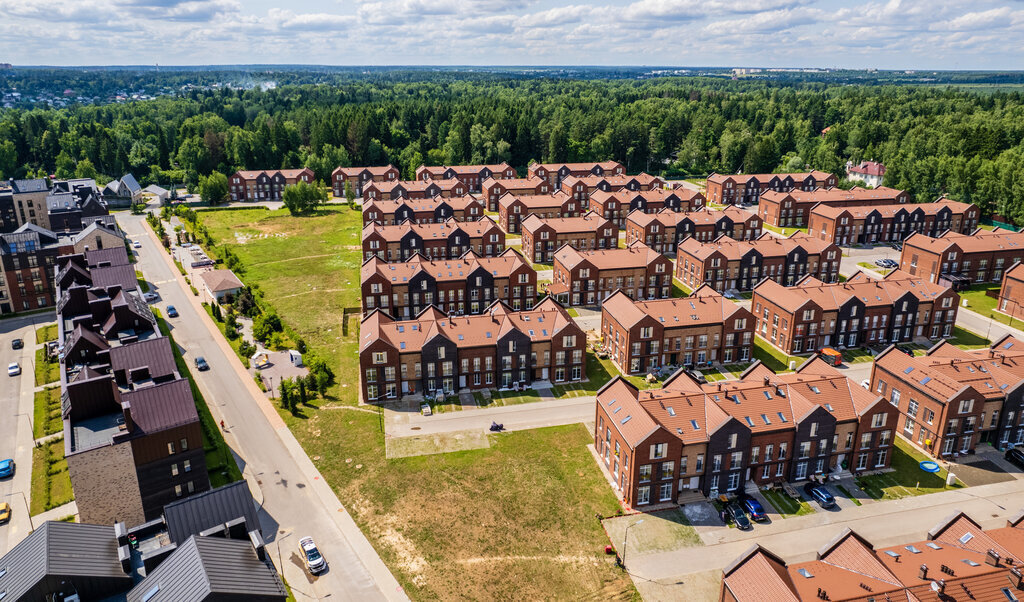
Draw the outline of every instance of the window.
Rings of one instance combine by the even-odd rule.
[[[887,418],[887,414],[883,412],[884,413],[878,413],[873,415],[872,420],[872,428],[880,428],[886,425]]]
[[[871,433],[864,433],[861,437],[861,444],[860,446],[862,449],[871,447]]]
[[[907,415],[915,418],[917,417],[918,409],[919,405],[917,401],[913,399],[909,399],[908,406]]]
[[[695,472],[699,473],[703,471],[704,465],[704,454],[698,454],[696,462]]]
[[[672,479],[674,475],[674,462],[670,461],[661,463],[660,478],[662,480]]]
[[[176,497],[181,497],[182,495],[182,489],[181,485],[175,485],[174,489]]]
[[[670,501],[672,493],[672,482],[668,482],[660,485],[659,490],[659,501]]]
[[[639,476],[640,482],[648,482],[651,480],[652,468],[651,464],[646,464],[639,467]]]
[[[719,472],[721,469],[721,462],[722,458],[721,455],[717,454],[713,456],[712,471],[715,472]]]
[[[973,399],[966,400],[961,400],[959,407],[959,413],[962,414],[969,413],[973,408]]]
[[[894,388],[891,391],[891,401],[892,405],[897,406],[899,405],[900,397],[900,391]]]
[[[667,453],[667,443],[659,443],[651,445],[651,459],[660,459],[665,457]]]
[[[174,442],[169,442],[167,445],[168,453],[169,455],[173,455],[175,452],[175,447]]]
[[[650,500],[650,486],[643,486],[638,489],[637,502],[638,505],[644,504],[648,504]]]
[[[178,465],[175,463],[171,465],[171,476],[177,476],[179,473]]]

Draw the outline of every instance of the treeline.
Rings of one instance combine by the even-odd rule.
[[[57,110],[8,110],[0,114],[0,171],[4,178],[51,172],[61,177],[84,173],[112,177],[131,171],[143,182],[198,184],[200,177],[216,171],[227,175],[238,169],[311,167],[324,182],[335,166],[394,163],[409,178],[418,164],[456,164],[507,161],[522,170],[530,161],[582,161],[617,159],[630,171],[702,176],[710,172],[762,172],[809,167],[842,174],[847,160],[875,159],[887,164],[886,184],[909,190],[919,202],[943,195],[979,204],[983,210],[1024,222],[1024,100],[1021,92],[982,94],[948,90],[890,86],[789,85],[704,79],[611,80],[464,78],[443,74],[415,81],[355,81],[340,85],[285,86],[270,90],[193,91],[185,96],[144,102]]]

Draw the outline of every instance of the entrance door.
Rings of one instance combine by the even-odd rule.
[[[460,375],[459,380],[460,385],[460,389],[466,387],[466,376],[464,375]]]
[[[542,375],[541,379],[544,380],[548,380],[549,378],[549,369],[547,368],[542,368]]]

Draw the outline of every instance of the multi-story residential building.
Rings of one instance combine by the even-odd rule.
[[[722,211],[706,209],[694,211],[676,212],[666,209],[656,213],[631,212],[626,218],[626,244],[641,241],[662,253],[674,253],[680,241],[692,237],[701,242],[710,242],[723,235],[736,240],[753,240],[762,234],[762,220],[756,215],[731,206]]]
[[[570,198],[567,194],[560,191],[556,191],[551,194],[518,196],[511,194],[505,194],[498,202],[499,223],[504,231],[510,234],[520,232],[520,225],[529,215],[537,215],[543,218],[576,217],[585,210],[585,204]]]
[[[528,178],[497,179],[488,177],[481,185],[481,192],[489,211],[499,211],[499,200],[507,194],[515,196],[532,196],[549,195],[558,190],[545,179],[532,176]]]
[[[514,249],[507,249],[496,257],[482,257],[470,250],[458,259],[429,261],[417,253],[404,263],[388,263],[375,256],[364,262],[361,271],[362,304],[364,316],[377,308],[398,319],[411,319],[431,304],[451,315],[478,314],[488,308],[494,300],[501,300],[515,311],[534,306],[537,299],[537,274]]]
[[[360,167],[338,167],[331,173],[333,196],[341,198],[345,196],[345,188],[347,183],[357,197],[361,197],[365,185],[370,182],[398,181],[400,177],[400,171],[392,165],[382,166]]]
[[[581,251],[605,249],[613,249],[617,247],[619,230],[616,224],[599,216],[591,211],[579,217],[564,217],[542,218],[538,215],[531,215],[522,222],[522,248],[527,259],[532,262],[551,263],[556,250],[566,245]]]
[[[625,175],[625,169],[620,163],[613,161],[605,161],[594,163],[535,163],[529,166],[527,174],[531,177],[538,177],[547,180],[554,190],[560,188],[562,180],[568,177],[607,176]]]
[[[547,288],[548,293],[555,296],[559,301],[573,306],[588,305],[599,305],[615,291],[621,289],[630,297],[639,300],[669,298],[672,286],[671,260],[641,243],[634,243],[626,248],[589,251],[581,251],[566,245],[556,251],[553,266],[553,281]]]
[[[986,530],[962,512],[955,512],[929,531],[926,540],[901,541],[898,545],[878,548],[848,527],[817,551],[816,559],[802,562],[787,562],[756,543],[724,568],[719,602],[761,602],[766,600],[796,602],[819,602],[823,600],[915,600],[919,601],[988,600],[1012,602],[1024,595],[1019,559],[1024,556],[1024,513],[1018,513],[1002,527]]]
[[[755,320],[750,311],[726,299],[709,287],[703,286],[688,297],[647,301],[634,301],[621,291],[616,291],[602,303],[601,339],[604,349],[623,374],[645,374],[664,366],[704,367],[709,365],[751,361]]]
[[[1024,263],[1017,262],[1005,272],[999,295],[998,310],[1007,315],[1024,321]]]
[[[765,222],[778,227],[803,227],[807,225],[811,209],[822,204],[833,207],[863,208],[873,206],[906,204],[910,202],[909,194],[905,191],[889,188],[867,189],[855,187],[849,190],[834,188],[806,190],[776,191],[771,190],[763,192],[759,200],[758,214]]]
[[[141,186],[132,174],[129,173],[124,175],[119,179],[112,180],[106,184],[101,192],[102,197],[109,207],[129,208],[134,204],[143,203],[143,190]]]
[[[986,349],[966,351],[944,341],[928,351],[927,355],[911,357],[892,347],[876,357],[871,376],[871,391],[886,398],[900,413],[899,431],[907,440],[933,457],[948,459],[972,452],[980,441],[1002,447],[1024,444],[1024,342],[1007,335]]]
[[[446,180],[410,181],[385,181],[379,182],[373,181],[365,183],[362,190],[362,198],[373,201],[382,200],[417,199],[430,199],[436,197],[448,198],[464,196],[469,193],[467,185],[455,178]]]
[[[18,213],[15,208],[15,204],[12,191],[9,189],[0,188],[0,233],[12,232],[18,228],[21,224]]]
[[[629,508],[652,511],[677,502],[679,495],[695,492],[708,496],[743,491],[748,482],[759,487],[782,481],[798,481],[833,473],[844,473],[844,461],[857,472],[889,467],[898,411],[881,397],[867,391],[815,357],[793,373],[777,375],[757,361],[735,381],[722,381],[701,385],[681,370],[665,382],[663,388],[640,391],[621,377],[616,377],[596,393],[595,446],[600,462]]]
[[[607,192],[599,189],[591,194],[589,200],[589,208],[607,219],[616,221],[620,228],[625,228],[625,219],[628,214],[635,211],[652,214],[666,210],[676,212],[686,212],[700,210],[704,205],[704,196],[698,192],[682,188],[677,189],[657,189],[642,191],[629,191]]]
[[[807,223],[808,233],[812,236],[841,245],[901,242],[915,232],[929,236],[937,236],[947,231],[969,234],[978,228],[979,210],[975,205],[943,200],[933,203],[867,206],[869,207],[833,206],[820,203],[811,208]]]
[[[625,175],[605,176],[590,176],[580,177],[570,176],[564,179],[561,183],[560,189],[579,201],[589,201],[591,195],[598,191],[631,193],[664,189],[666,185],[664,180],[657,176],[642,173],[634,176]],[[634,196],[629,194],[627,200],[631,200]]]
[[[370,223],[364,226],[362,234],[363,261],[375,256],[388,261],[408,261],[416,252],[428,259],[455,259],[462,256],[466,251],[473,250],[477,255],[489,257],[501,254],[505,247],[505,234],[490,218],[485,216],[474,222],[458,222],[452,219],[441,223],[385,225]]]
[[[969,235],[949,232],[934,238],[915,233],[904,241],[899,268],[911,274],[928,278],[932,282],[946,283],[958,289],[973,283],[1000,282],[1006,269],[1024,258],[1024,232],[1017,233],[999,229],[993,231],[978,230]]]
[[[18,180],[12,179],[8,181],[9,189],[0,189],[0,233],[7,232],[12,232],[25,223],[30,223],[48,230],[49,224],[46,199],[49,194],[49,187],[45,179]]]
[[[859,181],[873,188],[877,188],[881,186],[886,172],[886,168],[883,164],[872,161],[863,161],[858,165],[854,165],[852,162],[848,161],[846,166],[847,170],[847,179],[851,181]]]
[[[723,236],[711,242],[701,242],[692,237],[678,243],[675,276],[687,287],[693,290],[703,284],[710,284],[717,290],[724,292],[730,290],[749,291],[765,277],[790,287],[807,273],[825,282],[837,282],[841,255],[839,247],[834,244],[812,238],[799,231],[787,238],[778,238],[764,232],[754,240],[739,241]]]
[[[529,388],[536,380],[557,383],[580,382],[584,376],[586,336],[561,305],[549,298],[529,310],[513,311],[501,301],[496,301],[481,315],[451,316],[431,306],[411,320],[396,321],[383,311],[374,311],[363,319],[360,330],[360,372],[364,399],[371,403],[400,398],[407,395],[453,394],[462,389]]]
[[[94,180],[89,179],[54,181],[46,200],[47,218],[50,230],[59,234],[73,234],[80,231],[98,218],[109,216],[108,206],[101,195]]]
[[[481,192],[482,183],[488,178],[499,179],[513,179],[517,177],[516,170],[505,161],[499,164],[484,165],[436,166],[428,166],[422,165],[416,169],[416,179],[424,181],[435,180],[458,179],[466,185],[469,192],[474,193]]]
[[[826,284],[808,275],[788,287],[766,278],[753,289],[752,309],[757,318],[757,334],[788,355],[813,352],[824,347],[856,347],[894,343],[907,343],[921,337],[935,339],[951,336],[958,309],[959,295],[951,289],[899,271],[893,271],[880,281],[858,272],[846,282]]]
[[[733,204],[737,203],[756,204],[765,191],[788,192],[795,189],[809,191],[819,188],[833,188],[837,182],[835,175],[815,170],[810,172],[771,174],[721,174],[713,173],[707,177],[705,194],[708,201],[720,204]]]
[[[373,221],[383,225],[397,225],[407,221],[414,223],[440,223],[452,218],[456,221],[477,221],[485,215],[484,205],[479,199],[471,195],[466,195],[446,198],[440,196],[424,199],[369,200],[362,205],[363,226]]]
[[[255,201],[270,200],[277,201],[281,200],[285,187],[299,182],[314,183],[315,174],[311,168],[300,169],[262,170],[241,170],[233,174],[229,179],[229,193],[232,201]]]
[[[158,516],[166,504],[182,497],[209,489],[202,430],[189,382],[178,373],[170,341],[158,332],[153,314],[138,289],[135,273],[124,247],[64,256],[57,259],[58,334],[64,425],[65,455],[82,522],[108,525],[120,520],[135,526]]]

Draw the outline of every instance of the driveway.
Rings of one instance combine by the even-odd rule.
[[[1014,476],[991,460],[986,459],[981,461],[966,463],[954,464],[949,467],[950,472],[952,472],[969,487],[989,484],[1013,480]]]
[[[470,409],[462,411],[424,416],[417,412],[398,412],[387,409],[385,422],[387,435],[391,437],[402,437],[468,431],[487,431],[493,421],[503,425],[506,430],[522,430],[578,423],[592,422],[595,418],[595,397],[587,396],[560,400],[542,401],[485,409]]]

